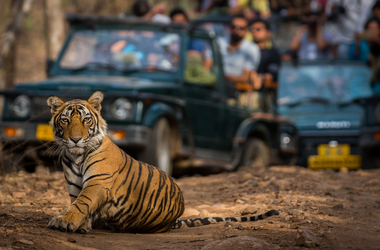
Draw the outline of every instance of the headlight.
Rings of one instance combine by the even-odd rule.
[[[116,100],[115,100],[111,106],[111,112],[115,119],[116,118],[118,120],[124,120],[132,118],[132,106],[131,102],[124,98],[120,98]]]
[[[283,132],[282,134],[281,132],[281,148],[295,148],[297,144],[296,145],[296,141],[295,138],[291,135],[287,133]]]
[[[280,136],[281,140],[281,147],[288,147],[288,146],[290,143],[290,136],[286,133],[281,133],[281,138]]]
[[[16,116],[23,118],[25,118],[30,115],[31,107],[31,101],[29,97],[25,95],[21,95],[17,97],[16,97],[14,101],[13,102],[13,106],[12,104],[11,108]]]

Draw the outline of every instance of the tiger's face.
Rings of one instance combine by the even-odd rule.
[[[64,102],[59,98],[55,96],[50,96],[47,101],[47,103],[51,110],[52,118],[49,125],[53,128],[55,142],[61,147],[67,150],[74,155],[82,155],[88,150],[97,146],[100,145],[107,132],[107,127],[106,123],[100,115],[101,106],[101,102],[103,99],[103,94],[101,91],[97,91],[86,101],[77,99],[72,101]]]

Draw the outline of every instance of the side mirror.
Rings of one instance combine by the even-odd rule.
[[[50,71],[51,71],[52,66],[54,65],[55,61],[50,59],[47,59],[46,64],[46,73],[49,78],[51,75]]]

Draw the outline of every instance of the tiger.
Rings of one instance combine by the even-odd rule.
[[[67,209],[52,218],[48,223],[49,228],[67,232],[88,233],[97,222],[102,222],[102,225],[119,232],[134,233],[161,233],[184,226],[191,227],[216,223],[223,221],[254,221],[264,219],[270,216],[279,214],[275,209],[261,215],[249,217],[214,217],[183,220],[178,219],[183,213],[185,208],[183,195],[179,187],[170,176],[156,167],[136,160],[122,150],[107,137],[107,124],[100,114],[104,94],[99,90],[93,93],[87,101],[78,99],[64,102],[57,96],[49,96],[47,100],[52,116],[49,123],[53,130],[55,143],[60,151],[59,161],[63,168],[64,176],[66,180],[71,203]]]

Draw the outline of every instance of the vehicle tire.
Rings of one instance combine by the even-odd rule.
[[[151,137],[144,151],[140,155],[139,160],[147,163],[157,167],[165,172],[169,175],[171,175],[173,170],[173,163],[171,155],[171,129],[169,123],[166,118],[162,118],[154,125]]]
[[[251,167],[257,167],[259,166],[267,168],[270,164],[270,152],[269,148],[264,141],[258,138],[249,138],[246,143],[246,146],[244,152],[242,165],[244,166]]]

